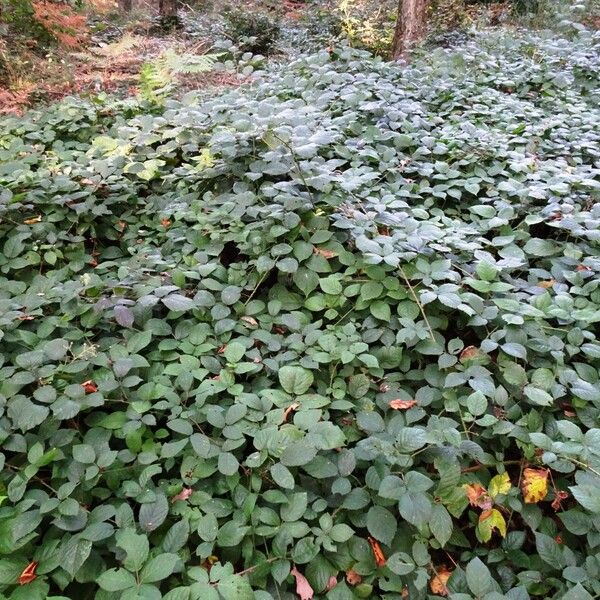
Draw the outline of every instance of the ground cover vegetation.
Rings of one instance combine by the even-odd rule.
[[[600,191],[600,34],[566,21],[558,32],[471,32],[458,47],[430,49],[404,67],[349,47],[333,46],[256,75],[249,84],[208,98],[192,92],[174,100],[160,74],[148,72],[145,93],[127,99],[72,99],[0,123],[0,599],[351,600],[362,598],[592,599],[600,593]]]

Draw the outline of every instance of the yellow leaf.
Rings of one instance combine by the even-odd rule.
[[[484,542],[488,542],[491,538],[495,528],[502,537],[506,537],[506,523],[504,518],[498,509],[489,509],[480,514],[477,530],[480,538]]]
[[[491,498],[494,499],[500,494],[506,494],[510,491],[511,487],[511,482],[508,473],[505,473],[497,475],[492,478],[488,487],[488,493]]]
[[[546,497],[548,490],[548,481],[549,469],[540,469],[526,468],[523,472],[523,477],[521,487],[523,494],[525,503],[538,503]]]

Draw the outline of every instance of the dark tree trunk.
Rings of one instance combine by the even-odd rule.
[[[132,0],[118,0],[119,10],[122,12],[130,12],[132,8]]]
[[[162,18],[169,18],[177,16],[178,4],[178,0],[159,0],[159,13]]]
[[[424,36],[426,32],[427,8],[428,10],[429,0],[399,0],[397,18],[392,47],[392,59],[395,60],[406,57],[408,53]]]

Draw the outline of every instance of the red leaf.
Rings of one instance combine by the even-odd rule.
[[[385,566],[387,561],[379,544],[374,538],[368,537],[367,539],[371,547],[375,560],[377,566],[380,567]]]
[[[29,583],[36,579],[35,572],[39,563],[35,561],[31,561],[23,571],[19,577],[18,582],[21,586]]]
[[[291,574],[296,580],[296,592],[300,599],[301,600],[312,600],[314,595],[314,591],[310,585],[307,579],[299,572],[295,566],[291,570]]]
[[[193,491],[191,488],[183,488],[182,491],[175,495],[171,500],[173,502],[180,500],[184,501],[186,500],[192,495]]]
[[[92,380],[88,380],[84,382],[80,385],[84,388],[85,393],[94,393],[98,391],[98,387],[94,381]]]
[[[391,409],[398,410],[405,410],[411,408],[417,404],[416,400],[406,400],[397,399],[389,401],[389,405]]]

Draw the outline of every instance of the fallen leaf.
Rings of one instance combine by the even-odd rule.
[[[542,288],[544,289],[548,289],[553,287],[556,282],[554,279],[549,279],[551,280],[547,280],[539,281],[537,285]]]
[[[397,399],[389,401],[389,407],[395,410],[405,410],[411,408],[417,404],[417,400],[406,400]]]
[[[288,406],[284,411],[282,419],[282,423],[286,423],[291,413],[295,411],[300,407],[300,403],[299,402],[295,402]]]
[[[460,361],[470,360],[475,358],[479,356],[481,352],[479,348],[472,345],[465,348],[461,353],[459,357]]]
[[[577,265],[576,270],[580,272],[587,271],[591,270],[590,267],[586,266],[587,265],[579,264],[581,265]]]
[[[351,570],[347,571],[346,574],[346,580],[351,586],[355,586],[361,583],[362,581],[362,576],[358,574],[358,573],[351,569]]]
[[[248,316],[242,316],[241,319],[248,327],[254,328],[258,327],[258,323],[256,319],[252,317]]]
[[[387,561],[379,544],[373,537],[367,537],[368,541],[371,546],[372,551],[374,556],[376,565],[379,567],[386,566]]]
[[[490,509],[492,505],[492,501],[488,494],[486,489],[480,483],[476,483],[472,484],[464,484],[463,487],[465,489],[467,497],[471,506],[478,507],[485,510]]]
[[[312,600],[314,595],[314,591],[310,585],[307,579],[299,572],[295,566],[291,570],[291,574],[296,580],[296,592],[300,599],[301,600]]]
[[[549,469],[544,469],[526,468],[523,472],[523,477],[521,485],[525,503],[538,503],[546,497],[548,490],[548,481]]]
[[[335,257],[339,254],[338,253],[332,250],[327,249],[323,248],[314,247],[313,252],[318,255],[322,256],[327,259],[330,259]]]
[[[39,563],[35,561],[31,561],[27,566],[22,572],[18,578],[18,582],[21,586],[29,583],[36,579],[35,572],[37,568]]]
[[[171,500],[173,502],[178,501],[176,500],[181,500],[185,501],[186,500],[192,495],[193,491],[191,488],[183,488],[182,491],[175,495]]]
[[[447,596],[449,592],[446,584],[453,572],[449,570],[444,566],[436,567],[436,572],[429,582],[429,586],[432,593],[438,595]]]
[[[36,217],[31,218],[24,221],[24,224],[30,225],[33,224],[40,222],[41,222],[42,218],[41,215],[37,215]]]
[[[88,380],[84,382],[80,385],[84,388],[85,393],[94,393],[98,391],[98,387],[94,381],[92,380]]]
[[[334,576],[332,575],[329,579],[326,586],[325,591],[329,591],[334,588],[337,584],[338,583],[337,580],[336,576]]]

